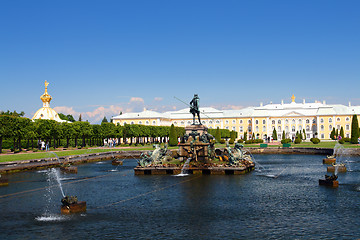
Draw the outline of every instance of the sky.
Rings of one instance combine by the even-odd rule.
[[[200,107],[214,107],[218,109],[236,109],[270,103],[290,102],[293,93],[297,102],[325,101],[329,104],[360,105],[360,1],[308,0],[247,0],[205,0],[123,0],[75,1],[64,0],[42,1],[15,0],[0,2],[0,110],[23,111],[29,119],[43,105],[39,97],[44,93],[44,80],[49,81],[48,92],[54,98],[49,105],[58,112],[74,115],[75,119],[82,113],[82,119],[99,124],[105,115],[108,119],[122,112],[137,112],[146,109],[161,112],[186,108],[185,104],[175,99],[174,96],[189,103],[195,93],[200,96]]]

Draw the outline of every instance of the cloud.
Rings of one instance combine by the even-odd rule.
[[[155,96],[154,101],[162,101],[164,99],[161,97],[156,97]]]
[[[54,110],[58,113],[62,113],[66,115],[72,114],[70,115],[77,116],[75,115],[80,114],[74,110],[73,107],[61,106],[57,106],[59,107],[54,107]]]
[[[130,103],[139,102],[144,103],[144,100],[142,98],[138,97],[131,97],[130,99]]]
[[[223,110],[239,110],[244,108],[244,106],[238,105],[233,105],[227,104],[229,105],[213,105],[212,107],[216,109]]]

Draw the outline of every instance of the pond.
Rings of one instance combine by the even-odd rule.
[[[257,170],[245,175],[221,175],[217,176],[201,175],[191,175],[183,177],[164,175],[135,176],[133,169],[138,163],[135,159],[125,160],[123,166],[113,166],[110,161],[91,163],[78,166],[78,174],[66,174],[58,171],[63,189],[66,195],[76,195],[80,201],[86,201],[88,209],[86,213],[66,216],[60,214],[62,193],[50,170],[35,171],[19,173],[5,176],[9,179],[9,186],[0,188],[1,226],[0,239],[7,239],[154,239],[332,239],[360,239],[360,157],[347,157],[342,160],[347,163],[349,172],[339,174],[339,188],[319,187],[318,180],[326,175],[326,165],[321,164],[324,156],[312,155],[255,155]]]

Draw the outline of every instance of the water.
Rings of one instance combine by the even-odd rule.
[[[256,160],[266,169],[266,173],[254,171],[246,175],[202,176],[190,175],[185,178],[176,178],[169,175],[159,176],[154,175],[134,176],[133,168],[137,165],[136,160],[126,160],[118,172],[107,172],[113,168],[110,161],[106,161],[102,164],[91,163],[78,166],[78,174],[68,175],[61,173],[62,185],[67,195],[77,195],[78,199],[87,201],[88,211],[84,214],[66,216],[60,215],[61,193],[56,185],[52,188],[53,194],[49,204],[46,195],[48,184],[45,173],[35,171],[8,175],[10,186],[0,188],[0,208],[1,224],[0,239],[221,239],[360,239],[360,157],[350,157],[353,172],[339,173],[339,188],[335,189],[318,185],[318,179],[323,178],[326,173],[326,165],[321,164],[324,156],[282,155],[255,155]],[[48,206],[48,215],[44,216],[44,210]],[[277,176],[277,178],[266,177],[267,174]]]

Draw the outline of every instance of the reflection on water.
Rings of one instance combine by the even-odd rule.
[[[205,176],[188,175],[187,177],[159,176],[134,176],[133,168],[137,165],[136,160],[127,160],[115,170],[110,161],[103,161],[102,164],[92,163],[78,166],[78,174],[69,174],[60,172],[64,192],[69,195],[76,195],[79,199],[87,202],[88,209],[86,214],[66,216],[60,215],[61,193],[58,186],[51,186],[46,180],[46,172],[27,172],[8,175],[10,186],[0,188],[1,226],[0,239],[44,238],[49,239],[171,239],[347,239],[355,239],[360,237],[360,208],[359,204],[360,190],[360,158],[350,157],[346,161],[353,171],[339,174],[339,188],[335,189],[318,185],[318,179],[323,178],[326,173],[326,165],[321,164],[324,156],[280,155],[256,155],[256,160],[262,166],[260,171],[255,171],[245,175]]]

